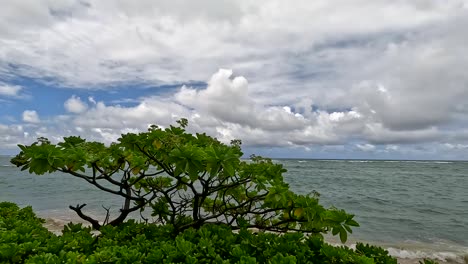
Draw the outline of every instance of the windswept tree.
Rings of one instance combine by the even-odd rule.
[[[133,133],[124,134],[114,143],[108,146],[98,142],[89,142],[79,137],[67,137],[61,142],[54,144],[43,138],[28,146],[19,145],[21,152],[10,161],[21,169],[39,175],[58,171],[82,179],[101,190],[119,196],[124,200],[117,218],[108,219],[109,211],[103,224],[83,212],[84,204],[69,207],[96,229],[104,225],[118,225],[124,221],[131,212],[151,209],[155,222],[162,224],[171,224],[177,234],[190,227],[198,228],[207,223],[229,225],[235,230],[243,227],[279,232],[299,231],[309,233],[326,233],[339,234],[341,241],[345,242],[352,226],[358,226],[351,215],[335,208],[325,208],[319,204],[318,194],[299,195],[290,190],[282,175],[286,171],[281,164],[274,164],[270,159],[254,156],[249,160],[241,160],[241,142],[236,140],[227,145],[205,134],[191,134],[186,132],[187,119],[180,119],[178,125],[163,129],[153,125],[145,132],[137,134]]]

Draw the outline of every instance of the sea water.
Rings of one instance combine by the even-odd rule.
[[[288,171],[284,176],[293,191],[304,194],[319,192],[322,205],[337,207],[353,214],[360,225],[349,237],[349,246],[359,241],[383,246],[393,255],[401,258],[414,259],[428,257],[462,263],[464,258],[468,253],[468,162],[458,161],[395,161],[373,160],[300,160],[286,159],[274,161],[283,164]],[[13,166],[9,162],[10,157],[0,156],[0,201],[10,201],[22,206],[31,205],[38,215],[48,219],[49,223],[61,224],[70,221],[81,221],[67,206],[86,203],[85,212],[95,217],[105,217],[105,208],[110,208],[113,213],[119,210],[122,201],[114,196],[95,189],[83,180],[57,173],[38,176],[32,175]],[[330,243],[340,243],[336,237],[328,237]]]

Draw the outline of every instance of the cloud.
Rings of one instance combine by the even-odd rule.
[[[468,26],[468,20],[464,11],[463,15],[451,17],[445,21],[425,27],[405,36],[403,40],[387,42],[380,53],[371,60],[362,62],[367,66],[359,69],[359,73],[350,68],[349,73],[355,76],[361,76],[361,81],[354,84],[349,93],[343,95],[341,103],[352,105],[359,111],[373,120],[382,124],[387,128],[400,131],[426,129],[433,127],[449,125],[467,113],[467,105],[468,91],[466,87],[468,77],[463,69],[468,63],[468,48],[460,43],[468,41],[467,37],[459,32],[458,27]]]
[[[84,112],[78,114],[68,121],[74,124],[74,128],[68,134],[78,134],[91,139],[109,143],[116,140],[121,134],[130,131],[146,131],[150,125],[155,124],[162,126],[168,126],[175,123],[176,120],[185,117],[190,117],[191,113],[188,109],[161,97],[150,97],[142,99],[139,104],[133,107],[126,107],[118,105],[106,105],[105,102],[92,100],[96,103]]]
[[[351,45],[364,35],[381,34],[406,31],[443,21],[453,15],[463,13],[465,9],[463,2],[454,0],[449,2],[417,1],[425,4],[415,4],[410,1],[400,1],[389,3],[383,0],[369,2],[362,0],[348,1],[337,7],[336,3],[324,0],[316,1],[312,4],[308,1],[258,3],[246,0],[233,2],[206,0],[192,4],[185,1],[159,1],[117,2],[106,0],[72,1],[42,1],[20,0],[8,4],[0,13],[4,20],[0,24],[0,53],[5,63],[0,66],[0,72],[9,73],[13,72],[32,77],[54,79],[67,86],[87,88],[139,81],[163,84],[203,79],[219,67],[234,68],[267,90],[266,80],[276,85],[267,89],[282,90],[291,85],[295,86],[299,84],[296,76],[311,76],[323,72],[333,75],[335,70],[330,64],[335,62],[327,51],[332,46],[339,49],[351,38]],[[350,56],[344,49],[341,62]],[[303,67],[312,63],[318,67]],[[366,46],[365,40],[360,43]]]
[[[24,88],[18,85],[11,85],[5,84],[0,82],[0,96],[13,97],[15,97],[19,96],[20,92],[20,91]]]
[[[373,107],[369,104],[367,109],[357,106],[350,109],[334,110],[312,109],[308,100],[300,100],[289,105],[266,105],[252,96],[249,83],[243,76],[234,76],[232,70],[220,69],[210,77],[205,88],[194,88],[183,86],[172,94],[144,97],[134,106],[109,105],[102,101],[96,101],[93,97],[88,98],[89,105],[76,96],[70,97],[64,104],[67,110],[75,115],[56,116],[55,121],[47,120],[53,124],[69,124],[65,126],[50,127],[43,135],[78,134],[90,139],[109,143],[116,140],[121,134],[130,131],[145,131],[151,123],[166,127],[183,117],[188,118],[190,132],[205,132],[227,142],[233,139],[242,139],[246,147],[275,147],[308,149],[312,146],[349,146],[366,152],[378,150],[377,145],[385,146],[386,152],[402,150],[396,145],[437,142],[451,134],[434,126],[429,128],[419,129],[394,130],[386,126],[373,110],[374,106],[381,106],[388,97],[386,88],[377,85],[374,90],[373,86],[361,85],[358,91],[363,95],[362,88],[369,89],[368,94],[376,94],[377,101]],[[23,122],[38,123],[40,119],[35,111],[24,111]],[[356,140],[364,143],[354,144],[348,143]],[[366,102],[372,102],[369,96]]]
[[[247,80],[241,76],[234,77],[231,70],[221,69],[210,78],[206,87],[202,89],[191,88],[184,86],[173,94],[165,97],[160,96],[144,97],[136,106],[128,107],[117,105],[108,105],[100,100],[88,99],[94,103],[88,108],[80,108],[80,112],[76,111],[76,115],[71,117],[71,121],[77,128],[75,133],[85,134],[94,138],[108,142],[117,138],[120,134],[129,129],[146,130],[149,125],[154,124],[162,126],[169,126],[182,117],[188,118],[190,122],[190,129],[195,132],[206,132],[217,137],[226,142],[239,138],[244,140],[245,144],[255,146],[265,146],[271,144],[280,146],[303,145],[313,143],[323,143],[338,140],[333,135],[333,126],[350,121],[345,113],[342,118],[335,115],[315,114],[307,118],[301,114],[293,111],[290,106],[282,105],[264,105],[256,101],[250,94]],[[71,97],[66,105],[69,110],[79,107],[71,107],[71,102],[81,106],[78,102],[83,103],[78,97]],[[317,126],[330,126],[328,128]]]
[[[24,138],[28,135],[26,133],[25,135],[24,127],[20,125],[6,125],[0,124],[0,133],[3,137],[0,137],[0,145],[4,149],[10,149],[17,148],[17,144],[20,143],[24,142]]]
[[[468,149],[468,144],[456,144],[447,143],[443,144],[443,146],[449,149],[463,150]]]
[[[375,150],[376,148],[374,145],[370,144],[356,144],[356,147],[362,151],[368,152],[371,151]]]
[[[192,131],[205,131],[224,140],[240,138],[249,146],[276,147],[302,149],[318,146],[333,149],[344,146],[355,150],[372,144],[376,150],[411,153],[409,149],[419,146],[445,151],[451,150],[443,145],[462,146],[468,144],[468,94],[466,69],[468,65],[468,37],[463,31],[468,25],[468,2],[464,0],[442,1],[420,0],[416,1],[356,0],[338,3],[324,0],[283,2],[227,1],[204,0],[195,4],[184,1],[158,1],[118,2],[107,0],[69,1],[43,1],[22,0],[12,1],[0,11],[0,53],[0,79],[6,82],[18,78],[29,78],[45,85],[73,89],[70,93],[82,96],[70,96],[63,106],[71,115],[52,114],[41,118],[49,127],[39,133],[54,135],[80,133],[87,137],[108,142],[126,131],[143,130],[151,123],[167,126],[182,116],[189,118]],[[154,93],[142,98],[136,98],[129,94],[115,100],[108,100],[101,92],[129,86],[155,87]],[[25,88],[5,84],[0,87],[0,96],[19,96]],[[207,87],[186,85],[174,92],[161,91],[164,84],[205,83]],[[64,117],[77,127],[66,127],[53,121]],[[39,127],[30,126],[29,134],[33,136]],[[24,122],[40,118],[23,118]]]
[[[36,123],[40,123],[40,120],[38,115],[36,111],[32,110],[25,110],[22,115],[22,118],[24,122],[36,124]]]
[[[221,69],[209,79],[207,89],[198,90],[184,86],[174,96],[176,101],[183,105],[196,110],[200,114],[212,116],[223,122],[238,124],[245,126],[267,130],[276,131],[291,130],[303,128],[305,125],[305,119],[301,114],[292,112],[290,107],[286,106],[264,106],[255,102],[255,100],[249,95],[248,82],[244,77],[238,76],[231,79],[232,75],[232,70]]]
[[[228,142],[233,139],[242,139],[247,146],[271,146],[292,147],[297,146],[306,147],[312,145],[330,145],[345,144],[349,140],[354,138],[379,144],[389,144],[419,141],[424,142],[436,139],[440,134],[435,129],[410,131],[393,131],[378,123],[373,123],[372,118],[354,109],[330,112],[321,110],[313,111],[303,109],[303,100],[291,105],[265,105],[255,99],[250,93],[249,84],[243,76],[233,76],[232,70],[221,69],[208,80],[206,88],[197,89],[183,86],[172,95],[165,97],[158,96],[143,98],[136,106],[128,107],[117,105],[107,105],[103,102],[97,102],[93,99],[95,105],[71,119],[75,126],[79,128],[79,133],[89,133],[98,138],[107,140],[115,139],[126,129],[145,130],[151,124],[166,126],[173,124],[178,119],[185,117],[190,120],[190,129],[195,132],[206,132],[219,138],[224,142]]]
[[[231,70],[220,69],[216,74],[214,74],[208,82],[207,88],[199,91],[184,86],[175,96],[175,98],[178,102],[191,108],[195,108],[203,113],[208,113],[224,121],[231,122],[244,122],[249,120],[254,110],[254,103],[248,96],[248,84],[246,79],[242,77],[236,77],[231,80],[232,72]]]
[[[64,102],[64,106],[67,111],[73,113],[81,113],[85,111],[86,111],[87,107],[88,107],[86,103],[81,100],[80,97],[77,97],[74,95],[68,99]]]

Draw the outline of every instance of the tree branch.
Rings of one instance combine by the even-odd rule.
[[[77,206],[75,207],[70,205],[69,208],[77,213],[79,217],[87,221],[92,224],[93,229],[99,230],[101,228],[101,224],[96,220],[84,214],[81,209],[86,206],[86,204],[82,204],[82,205],[77,204]]]

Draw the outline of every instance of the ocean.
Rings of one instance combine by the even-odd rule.
[[[374,160],[308,160],[280,159],[274,161],[283,164],[288,171],[284,176],[293,191],[304,194],[316,191],[320,193],[320,202],[326,206],[334,206],[356,215],[355,218],[360,224],[349,237],[348,245],[352,246],[357,242],[377,244],[389,250],[390,254],[401,259],[414,260],[426,257],[454,263],[465,263],[465,259],[468,254],[468,162],[460,161],[396,161]],[[85,211],[94,216],[104,216],[105,212],[103,206],[117,211],[120,206],[119,199],[95,189],[82,180],[57,173],[39,176],[31,175],[9,164],[10,157],[0,156],[0,201],[10,201],[22,206],[31,205],[38,215],[46,219],[50,229],[70,221],[79,222],[80,220],[67,206],[86,202]],[[330,242],[338,244],[339,240],[335,237],[326,237]]]

